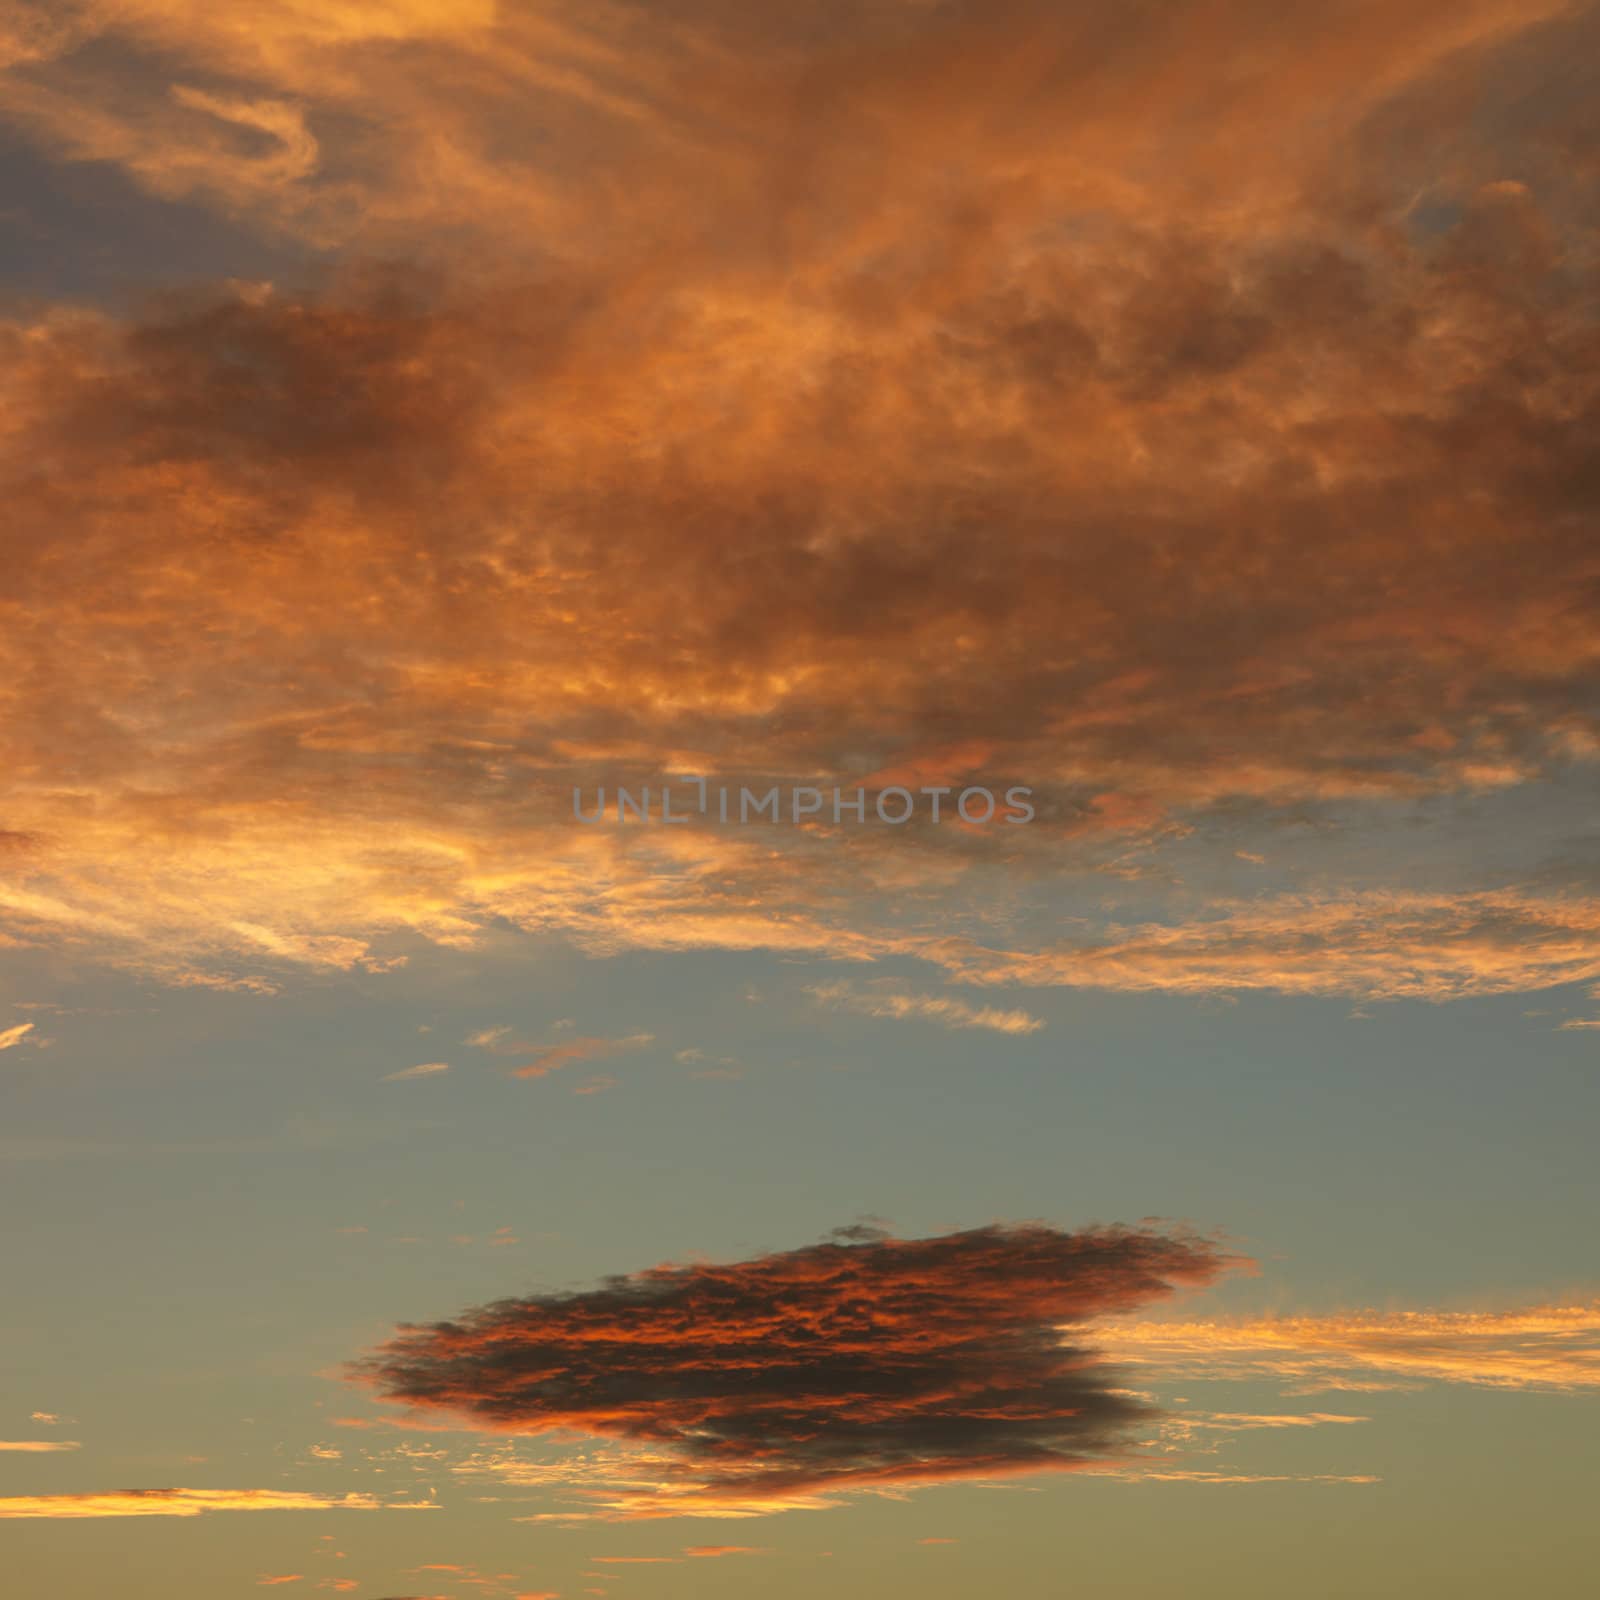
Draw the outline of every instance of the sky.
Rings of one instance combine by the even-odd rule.
[[[1600,8],[1551,0],[858,0],[753,6],[698,0],[4,0],[0,41],[0,1546],[9,1581],[40,1600],[314,1600],[810,1600],[1450,1597],[1578,1592],[1593,1569],[1600,1347],[1600,525],[1600,137],[1591,84]]]

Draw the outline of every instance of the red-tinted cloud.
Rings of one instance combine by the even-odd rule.
[[[635,1485],[617,1503],[625,1513],[716,1512],[809,1501],[836,1491],[1067,1468],[1112,1451],[1146,1410],[1114,1389],[1109,1370],[1088,1347],[1062,1342],[1059,1326],[1126,1309],[1215,1278],[1230,1262],[1213,1244],[1187,1233],[1115,1228],[1066,1232],[1031,1224],[907,1241],[855,1231],[833,1243],[726,1265],[663,1265],[578,1294],[533,1296],[486,1305],[449,1322],[407,1328],[355,1369],[382,1397],[422,1411],[444,1411],[490,1430],[529,1434],[569,1429],[629,1442],[652,1456],[655,1491]]]

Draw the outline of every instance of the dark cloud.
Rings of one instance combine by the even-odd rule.
[[[1217,1277],[1232,1259],[1194,1234],[1116,1227],[1069,1232],[1028,1224],[911,1240],[871,1236],[728,1264],[668,1265],[609,1281],[594,1291],[506,1299],[436,1325],[408,1326],[354,1370],[385,1399],[422,1410],[446,1412],[488,1430],[522,1433],[574,1430],[664,1452],[660,1495],[631,1493],[623,1508],[650,1515],[666,1501],[684,1510],[786,1502],[840,1490],[1065,1468],[1115,1449],[1147,1410],[1117,1388],[1113,1371],[1087,1347],[1064,1341],[1061,1326],[1122,1311]]]

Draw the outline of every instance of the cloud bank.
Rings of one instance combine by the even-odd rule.
[[[1290,17],[1275,3],[1097,6],[1014,0],[823,8],[824,22],[718,4],[254,7],[249,27],[203,4],[14,7],[0,37],[4,116],[54,159],[112,162],[136,184],[325,252],[322,288],[233,282],[122,313],[78,305],[19,308],[0,329],[0,490],[16,535],[0,600],[0,766],[7,774],[0,937],[106,956],[181,983],[268,985],[296,967],[383,969],[419,939],[466,945],[506,925],[604,948],[762,948],[864,958],[984,934],[982,911],[1073,888],[1086,913],[1167,841],[1264,829],[1527,790],[1600,755],[1600,566],[1592,443],[1600,408],[1591,127],[1558,70],[1596,48],[1596,10],[1541,0],[1336,1]],[[775,781],[1030,784],[1040,815],[1027,829],[579,829],[571,789],[659,781],[670,771],[763,788]],[[1595,977],[1600,959],[1584,886],[1474,881],[1467,851],[1430,912],[1371,910],[1402,948],[1397,993],[1460,994]],[[1335,884],[1307,880],[1273,910],[1297,958],[1278,969],[1203,922],[1143,950],[1052,958],[1034,934],[1013,964],[1037,981],[1390,993]],[[1443,972],[1410,973],[1435,931],[1478,919],[1485,894],[1513,899]],[[1197,923],[1178,898],[1157,920]]]

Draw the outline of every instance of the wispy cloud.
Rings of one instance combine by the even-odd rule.
[[[386,1082],[401,1081],[430,1077],[450,1071],[451,1067],[449,1063],[439,1062],[430,1062],[417,1065],[388,1074],[381,1080]]]
[[[231,1490],[166,1488],[0,1498],[0,1519],[54,1518],[71,1519],[162,1516],[189,1517],[225,1511],[425,1510],[437,1508],[433,1502],[381,1500],[372,1494],[350,1493],[340,1496],[262,1489]]]
[[[72,1451],[82,1448],[78,1441],[0,1441],[0,1452],[23,1453],[50,1453]]]
[[[36,1025],[31,1022],[25,1022],[0,1031],[0,1051],[8,1050],[18,1045],[29,1033],[33,1031]]]
[[[811,986],[807,991],[819,1004],[878,1018],[926,1020],[951,1029],[983,1029],[1010,1035],[1029,1035],[1046,1027],[1044,1021],[1021,1009],[1002,1009],[990,1006],[974,1006],[952,997],[917,995],[878,990],[862,990],[844,981]]]
[[[1350,1485],[1372,1485],[1383,1481],[1377,1474],[1280,1474],[1240,1472],[1223,1469],[1156,1467],[1137,1466],[1085,1468],[1087,1475],[1117,1478],[1135,1482],[1162,1483],[1188,1483],[1235,1486],[1288,1483]]]
[[[1471,995],[1506,994],[1588,980],[1600,967],[1600,903],[1586,896],[1537,894],[1511,890],[1454,895],[1374,890],[1330,896],[1297,895],[1242,902],[1216,900],[1200,918],[1108,928],[1101,934],[1031,950],[999,950],[952,938],[924,951],[960,981],[1204,994],[1232,990],[1440,1001]]]
[[[645,1048],[654,1043],[654,1035],[647,1033],[638,1033],[624,1037],[579,1037],[540,1050],[525,1064],[515,1069],[513,1075],[519,1078],[536,1078],[543,1077],[578,1062],[605,1058]]]
[[[1109,1323],[1096,1330],[1096,1340],[1111,1358],[1126,1367],[1202,1379],[1275,1379],[1301,1393],[1347,1389],[1357,1392],[1434,1382],[1507,1389],[1578,1390],[1600,1388],[1600,1304],[1483,1312],[1420,1311],[1277,1318],[1237,1322]]]

